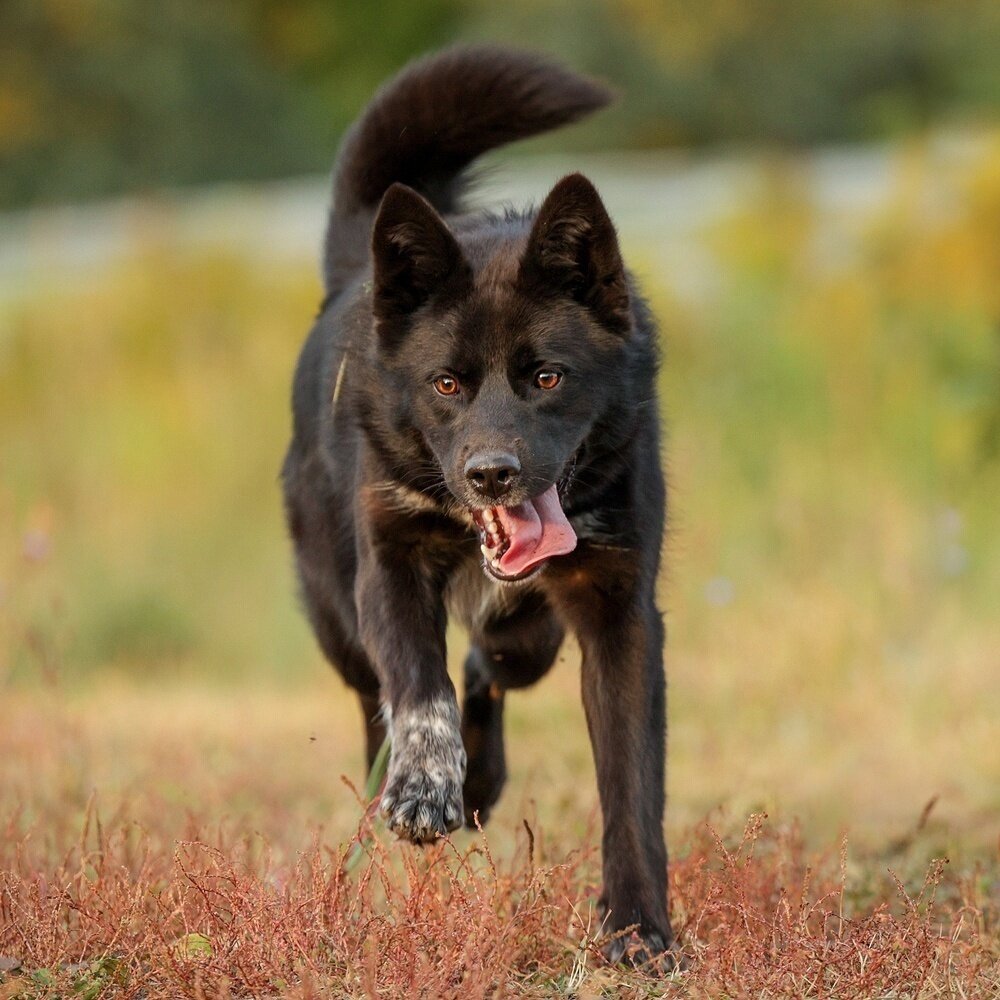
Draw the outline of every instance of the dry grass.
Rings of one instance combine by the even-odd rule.
[[[0,988],[0,997],[249,997],[408,996],[971,997],[1000,996],[1000,916],[996,891],[1000,858],[972,832],[926,814],[867,848],[830,835],[806,837],[797,825],[753,815],[744,830],[725,812],[693,824],[682,800],[670,820],[672,912],[689,963],[687,971],[667,978],[608,967],[600,957],[602,934],[595,909],[600,880],[596,802],[582,719],[561,719],[575,671],[566,663],[534,693],[511,704],[511,783],[485,836],[464,832],[427,851],[396,843],[377,826],[359,866],[344,864],[368,824],[356,790],[339,775],[360,770],[360,719],[351,698],[335,697],[336,682],[298,691],[236,691],[223,687],[141,687],[102,680],[86,691],[32,690],[9,692],[0,746],[0,955],[21,963]],[[563,752],[543,738],[556,718]],[[949,841],[958,849],[951,864],[934,855]]]
[[[175,842],[133,824],[102,825],[96,807],[88,809],[75,843],[58,843],[39,835],[20,836],[11,822],[0,846],[0,953],[21,961],[0,989],[3,998],[67,995],[131,997],[328,996],[411,997],[545,996],[878,997],[998,997],[997,903],[988,901],[974,874],[949,879],[945,860],[934,861],[921,884],[907,888],[890,873],[878,879],[877,900],[858,908],[851,906],[846,852],[808,853],[795,829],[774,829],[754,815],[734,847],[706,824],[690,832],[671,876],[674,915],[688,963],[685,971],[665,976],[608,968],[599,955],[603,938],[591,912],[597,873],[596,852],[545,844],[526,822],[516,849],[502,863],[493,858],[485,835],[464,846],[449,841],[425,850],[387,845],[376,834],[360,867],[344,872],[351,843],[331,848],[319,837],[295,856],[276,860],[267,842],[247,835],[209,834],[192,819],[185,839]]]

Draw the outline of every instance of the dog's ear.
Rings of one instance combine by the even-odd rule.
[[[519,282],[525,289],[539,291],[554,289],[569,295],[590,309],[604,326],[625,336],[631,328],[628,287],[614,226],[598,193],[591,182],[581,174],[575,172],[559,181],[545,199],[536,217],[520,267]]]
[[[377,319],[387,321],[407,316],[425,302],[431,295],[459,277],[467,277],[470,272],[457,242],[441,217],[421,195],[406,185],[395,183],[384,193],[374,222],[372,240],[374,274],[373,309]]]

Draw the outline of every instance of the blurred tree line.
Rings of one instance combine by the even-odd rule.
[[[991,117],[1000,105],[1000,2],[987,0],[507,0],[503,5],[463,0],[17,0],[0,0],[0,205],[13,206],[204,181],[269,178],[329,169],[336,139],[382,80],[415,54],[458,40],[500,39],[554,52],[576,66],[615,81],[627,97],[619,109],[576,131],[571,141],[587,147],[667,147],[739,142],[795,144],[877,137],[921,128],[944,117]]]

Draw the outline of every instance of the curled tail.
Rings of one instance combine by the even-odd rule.
[[[324,274],[328,296],[337,294],[351,274],[365,263],[372,218],[384,191],[395,182],[405,183],[422,193],[442,213],[456,211],[463,186],[463,172],[477,157],[489,150],[575,121],[609,103],[613,94],[604,86],[535,54],[494,46],[458,46],[411,63],[381,89],[344,138],[335,170],[333,200],[325,241]]]

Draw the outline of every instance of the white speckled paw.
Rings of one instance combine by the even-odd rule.
[[[463,786],[466,764],[466,755],[460,736],[457,703],[444,699],[392,714],[392,750],[386,786],[381,798],[380,810],[389,828],[401,838],[420,843],[431,841],[455,829],[461,824],[463,815]]]

